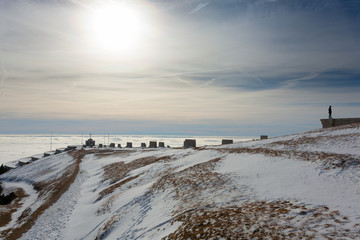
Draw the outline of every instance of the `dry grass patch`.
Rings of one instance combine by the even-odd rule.
[[[195,208],[204,205],[213,204],[213,200],[207,196],[215,196],[220,186],[225,186],[229,181],[230,179],[221,174],[213,171],[217,162],[221,160],[221,158],[217,158],[212,160],[192,166],[181,171],[167,174],[163,176],[152,186],[150,190],[152,194],[156,194],[158,192],[163,192],[170,190],[174,195],[174,199],[180,201],[177,205],[177,209],[173,209],[173,214],[176,214],[190,208]]]
[[[171,156],[155,157],[151,156],[151,157],[140,158],[128,163],[121,162],[117,162],[109,164],[103,167],[104,172],[103,177],[103,181],[105,181],[110,180],[110,184],[112,184],[121,180],[130,172],[134,170],[151,164],[160,161],[166,161],[171,159]]]
[[[102,199],[103,197],[112,193],[115,189],[119,188],[125,184],[139,177],[141,175],[135,175],[137,176],[133,176],[126,179],[117,183],[113,184],[107,188],[103,190],[99,193],[99,197],[98,197],[97,201]]]
[[[24,190],[20,188],[16,188],[18,189],[11,190],[15,193],[16,197],[10,204],[6,205],[0,205],[0,217],[1,215],[0,222],[0,227],[2,227],[6,226],[10,222],[12,218],[12,214],[16,212],[22,205],[23,204],[22,201],[25,197],[29,197],[28,196],[24,191]],[[1,233],[0,236],[2,235]]]
[[[238,153],[257,154],[261,154],[273,157],[281,157],[290,158],[294,157],[301,160],[310,161],[314,162],[317,161],[322,161],[326,170],[337,168],[341,168],[344,169],[350,167],[360,167],[360,159],[348,154],[343,154],[320,152],[309,152],[305,151],[285,150],[279,150],[264,148],[231,148],[227,149],[223,148],[224,149],[216,149],[219,151],[229,153]]]
[[[340,142],[345,142],[354,141],[358,138],[360,137],[360,134],[356,133],[352,133],[353,134],[330,135],[332,136],[318,136],[314,137],[304,136],[300,137],[300,138],[283,141],[278,141],[267,144],[269,146],[273,146],[280,145],[289,147],[295,149],[302,145],[309,145],[327,142],[327,141]]]
[[[139,177],[140,175],[133,176],[123,180],[127,175],[130,172],[136,169],[161,161],[167,161],[171,160],[171,156],[165,156],[161,157],[148,157],[137,159],[131,162],[127,163],[121,162],[117,162],[109,164],[103,167],[104,172],[103,175],[103,181],[110,180],[110,186],[100,192],[97,200],[101,200],[104,197],[112,193],[117,189],[129,182]]]
[[[114,215],[116,216],[111,216],[99,230],[97,236],[95,238],[96,240],[105,239],[106,237],[109,233],[113,227],[122,217],[121,215]]]
[[[103,180],[104,182],[110,180],[110,184],[112,184],[124,178],[129,172],[129,170],[127,166],[124,162],[116,162],[107,165],[103,167],[104,172],[103,175]]]
[[[310,239],[314,238],[335,239],[342,239],[346,238],[355,239],[359,238],[360,234],[349,230],[343,227],[348,221],[336,211],[334,213],[325,207],[318,207],[310,208],[287,201],[277,201],[273,202],[259,201],[245,203],[241,207],[237,206],[225,208],[223,207],[209,209],[209,208],[198,209],[180,214],[173,220],[183,223],[176,231],[164,238],[164,240],[181,239],[267,239]]]

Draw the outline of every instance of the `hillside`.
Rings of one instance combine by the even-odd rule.
[[[318,239],[360,239],[360,125],[349,125],[263,140],[250,141],[221,146],[207,146],[194,149],[170,148],[146,149],[137,148],[127,149],[78,149],[43,158],[0,175],[4,194],[14,192],[17,197],[8,205],[0,205],[0,234],[3,239],[207,239],[272,239],[276,238],[287,239],[313,238]]]

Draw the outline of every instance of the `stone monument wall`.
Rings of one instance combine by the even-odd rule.
[[[321,123],[322,123],[322,127],[325,128],[334,127],[344,125],[356,123],[360,123],[360,118],[329,118],[327,119],[320,119]]]

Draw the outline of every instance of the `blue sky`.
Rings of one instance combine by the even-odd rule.
[[[328,105],[333,105],[333,117],[360,117],[360,2],[347,0],[317,0],[311,1],[289,0],[155,0],[113,1],[77,0],[40,1],[30,0],[5,0],[0,3],[0,133],[77,133],[89,131],[95,133],[152,134],[221,135],[256,136],[261,134],[280,135],[321,128],[319,118],[326,118]]]

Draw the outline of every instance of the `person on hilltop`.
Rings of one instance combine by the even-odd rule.
[[[332,111],[331,104],[328,109],[329,117],[330,118],[332,118]]]

